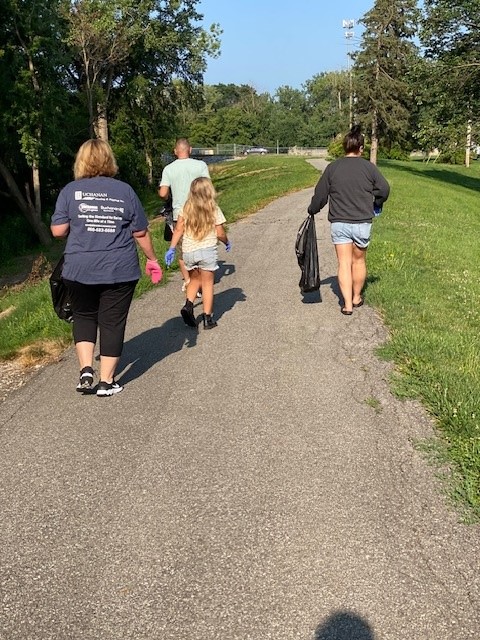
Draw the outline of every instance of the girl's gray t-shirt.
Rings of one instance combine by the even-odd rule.
[[[65,250],[65,262],[62,274],[64,278],[86,284],[110,284],[138,280],[141,275],[136,245],[132,233],[148,229],[148,222],[142,204],[131,186],[119,180],[107,177],[96,177],[77,180],[66,185],[59,194],[51,221],[53,225],[69,223],[70,227]]]

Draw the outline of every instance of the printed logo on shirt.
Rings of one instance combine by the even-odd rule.
[[[94,205],[89,205],[82,202],[79,206],[79,211],[83,213],[90,212],[97,212],[98,210],[98,206]]]
[[[99,192],[89,192],[75,191],[74,198],[75,196],[75,200],[87,200],[100,199],[104,199],[108,198],[108,194],[107,193]]]
[[[100,208],[101,211],[104,212],[112,213],[117,212],[124,213],[124,209],[123,207],[119,207],[107,206],[101,205]]]

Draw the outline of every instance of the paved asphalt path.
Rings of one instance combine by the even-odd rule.
[[[480,638],[480,576],[479,527],[463,525],[447,504],[436,476],[413,444],[433,435],[430,422],[418,404],[395,399],[388,390],[389,365],[375,358],[374,350],[388,336],[376,312],[366,306],[347,318],[340,314],[336,285],[336,265],[325,216],[317,216],[322,282],[320,298],[303,299],[298,288],[299,272],[293,245],[312,193],[311,189],[281,198],[229,230],[233,248],[229,255],[220,247],[221,264],[215,298],[218,328],[208,332],[186,328],[179,315],[182,299],[179,276],[133,304],[119,378],[126,388],[119,396],[102,399],[76,394],[77,366],[73,350],[60,362],[44,369],[0,406],[0,640],[463,640]]]

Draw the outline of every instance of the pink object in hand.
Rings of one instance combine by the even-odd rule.
[[[158,262],[159,261],[148,259],[146,263],[145,272],[150,277],[153,284],[157,284],[161,280],[163,275],[162,270]]]

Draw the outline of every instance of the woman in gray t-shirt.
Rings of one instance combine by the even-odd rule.
[[[139,198],[129,185],[114,178],[118,170],[114,155],[108,143],[101,140],[88,140],[79,148],[74,165],[74,181],[66,185],[59,194],[51,223],[53,237],[67,238],[62,275],[71,301],[73,316],[73,335],[80,367],[80,378],[76,390],[82,393],[94,393],[93,359],[98,330],[100,353],[100,380],[96,390],[97,397],[110,396],[124,390],[113,378],[123,347],[126,322],[135,287],[141,275],[136,246],[136,242],[147,257],[146,272],[155,284],[161,280],[162,272],[156,258],[148,228],[148,222]]]

